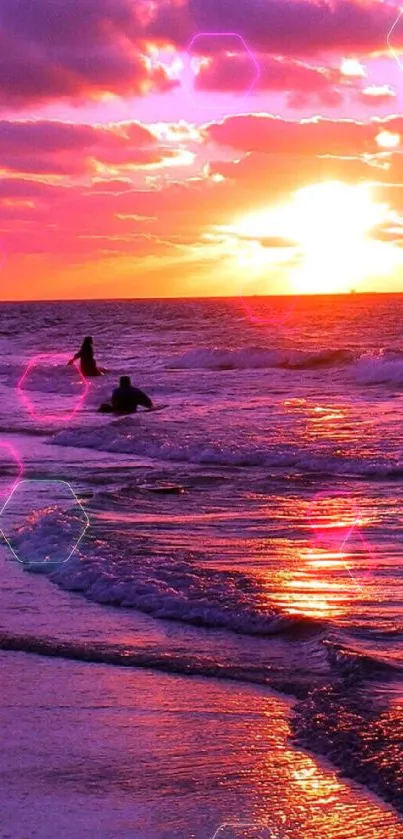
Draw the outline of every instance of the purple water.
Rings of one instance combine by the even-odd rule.
[[[238,300],[6,304],[1,306],[0,427],[2,435],[0,487],[4,500],[15,490],[2,515],[2,525],[12,548],[1,547],[3,596],[1,647],[112,665],[120,664],[269,685],[299,698],[294,715],[294,735],[401,809],[403,797],[402,750],[403,739],[402,676],[403,668],[402,483],[403,295],[377,295],[301,299],[283,325],[253,323]],[[119,419],[95,413],[98,405],[107,399],[121,372],[167,409]],[[110,373],[92,383],[81,407],[74,410],[84,391],[80,378],[57,354],[73,355],[85,334],[93,334],[97,359]],[[29,362],[40,353],[47,354],[23,382],[25,398],[17,390]],[[59,612],[50,606],[62,589],[76,593]],[[7,446],[12,446],[23,465],[25,483],[15,485],[19,473]],[[262,320],[277,304],[255,299]],[[84,510],[90,524],[83,534]],[[93,612],[91,600],[103,606]]]

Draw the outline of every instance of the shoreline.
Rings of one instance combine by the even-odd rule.
[[[383,839],[399,839],[402,822],[390,807],[354,781],[345,781],[322,759],[291,744],[289,721],[293,701],[261,687],[198,677],[187,677],[105,665],[46,659],[25,653],[1,652],[0,657],[3,673],[0,704],[2,728],[8,733],[1,759],[2,795],[2,835],[10,839],[48,839],[56,834],[59,839],[132,839],[211,839],[218,826],[230,820],[268,823],[269,818],[290,823],[286,839],[317,839],[317,834],[337,839],[375,839],[381,830]]]

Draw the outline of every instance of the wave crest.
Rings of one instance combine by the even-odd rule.
[[[296,369],[314,369],[318,367],[327,367],[350,363],[354,361],[355,356],[353,352],[347,349],[326,349],[313,351],[291,350],[287,351],[279,350],[273,350],[256,346],[249,346],[242,348],[195,348],[177,356],[170,360],[167,367],[175,369],[198,369],[223,370],[273,368]]]
[[[395,806],[398,810],[403,811],[403,774],[401,764],[401,756],[403,752],[403,715],[401,707],[382,708],[369,698],[360,680],[349,679],[339,683],[315,689],[309,697],[298,704],[294,711],[293,725],[298,743],[327,757],[347,775],[361,782]]]

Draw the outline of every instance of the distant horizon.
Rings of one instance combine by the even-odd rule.
[[[0,300],[0,305],[6,304],[33,303],[50,303],[115,302],[186,301],[231,300],[254,299],[300,299],[345,297],[349,298],[359,296],[398,296],[403,295],[403,289],[400,291],[381,291],[373,290],[350,292],[289,294],[245,295],[220,295],[198,296],[199,295],[152,297],[102,297],[80,298],[46,298],[38,299],[34,298],[9,300]]]

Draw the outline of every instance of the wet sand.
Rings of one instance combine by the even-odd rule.
[[[210,839],[223,822],[245,822],[275,826],[286,839],[399,839],[403,833],[403,821],[393,810],[355,783],[344,783],[333,769],[316,756],[294,748],[290,738],[289,719],[293,702],[264,688],[197,677],[180,677],[150,671],[42,658],[33,654],[2,652],[1,661],[0,711],[3,740],[0,762],[1,806],[0,839],[203,839]],[[244,836],[234,829],[224,837]]]

